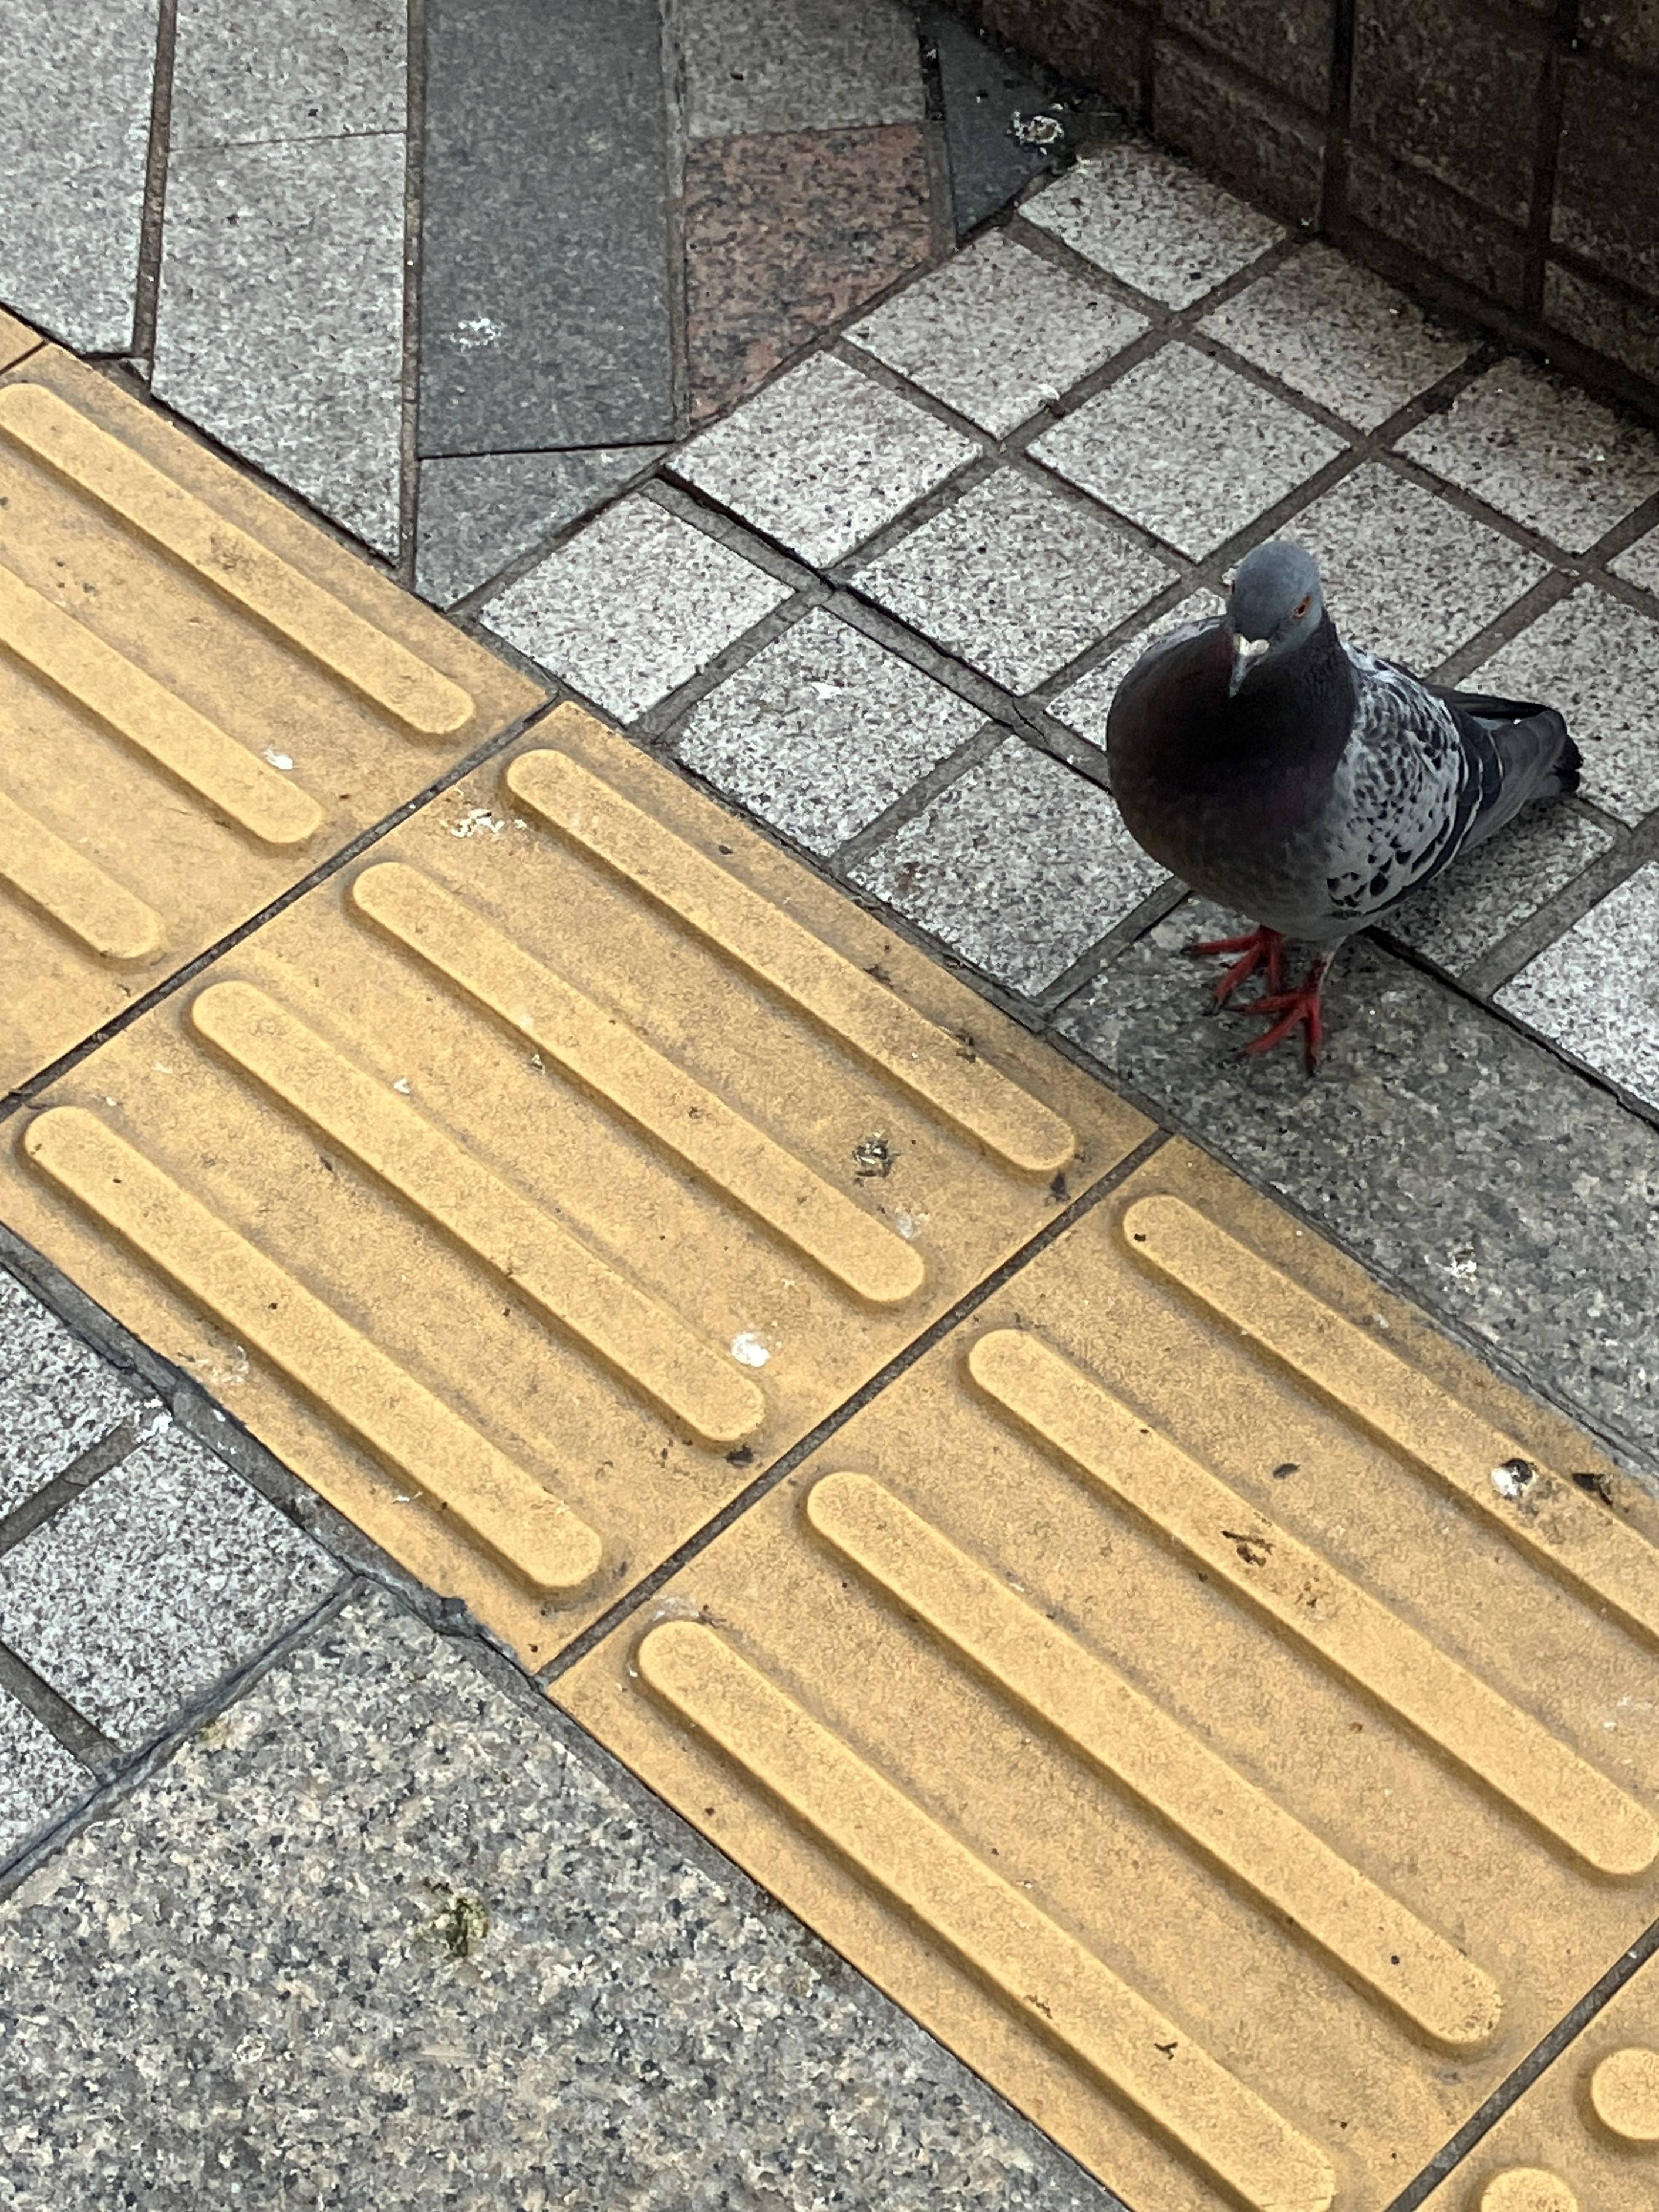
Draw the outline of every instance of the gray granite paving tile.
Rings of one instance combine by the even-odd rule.
[[[1659,435],[1620,418],[1570,381],[1518,361],[1506,361],[1490,369],[1461,393],[1447,413],[1425,418],[1400,441],[1400,450],[1571,551],[1583,551],[1659,488]]]
[[[790,595],[788,588],[737,554],[644,497],[636,495],[614,507],[485,605],[483,621],[510,642],[623,721],[631,720],[686,682],[719,652]]]
[[[171,147],[207,147],[403,131],[408,118],[406,7],[396,0],[276,0],[252,9],[242,0],[179,0],[169,125]]]
[[[855,574],[856,588],[1016,693],[1025,692],[1070,660],[1174,580],[1172,569],[1086,503],[1014,468],[996,471]]]
[[[1549,572],[1546,562],[1384,465],[1367,463],[1285,523],[1279,534],[1302,542],[1320,561],[1327,601],[1341,631],[1356,643],[1430,672],[1459,645],[1485,628]]]
[[[1227,932],[1236,918],[1189,899],[1067,1004],[1058,1025],[1113,1077],[1155,1100],[1180,1126],[1254,1182],[1289,1200],[1405,1291],[1528,1376],[1535,1389],[1659,1464],[1659,1361],[1654,1358],[1653,1314],[1659,1310],[1659,1243],[1651,1229],[1659,1195],[1659,1133],[1485,1010],[1362,939],[1344,949],[1327,994],[1331,1033],[1325,1066],[1311,1082],[1294,1049],[1247,1061],[1239,1054],[1259,1023],[1207,1014],[1210,973],[1182,955],[1185,945]]]
[[[1207,356],[1179,343],[1165,346],[1047,431],[1031,448],[1034,456],[1193,558],[1212,550],[1345,449],[1342,439]]]
[[[1627,823],[1636,823],[1659,804],[1659,621],[1586,584],[1548,610],[1465,679],[1470,686],[1524,700],[1538,699],[1564,712],[1585,757],[1583,795]]]
[[[1113,2201],[918,2027],[764,1896],[694,1843],[666,1808],[645,1809],[566,1749],[528,1699],[488,1685],[462,1656],[376,1595],[354,1601],[137,1791],[24,1882],[0,1913],[0,2016],[4,2024],[9,2202],[19,2212],[229,2206],[525,2212],[813,2212],[881,2204],[888,2212],[1109,2212]]]
[[[0,1689],[0,1866],[3,1866],[29,1838],[59,1817],[93,1788],[93,1778],[34,1717],[6,1692]]]
[[[70,345],[84,351],[125,353],[133,343],[135,302],[157,33],[158,0],[63,0],[47,10],[30,0],[0,1],[0,301]]]
[[[162,1416],[132,1455],[0,1558],[0,1638],[115,1742],[133,1746],[155,1734],[174,1711],[244,1662],[326,1597],[339,1579],[339,1569],[268,1502]]]
[[[1532,915],[1613,844],[1613,834],[1603,825],[1565,805],[1549,802],[1527,810],[1494,839],[1460,860],[1388,919],[1387,931],[1452,973],[1461,972],[1497,946],[1513,927]]]
[[[1122,349],[1148,326],[1145,318],[1068,272],[1056,268],[1000,230],[989,232],[938,270],[912,285],[854,327],[847,335],[894,369],[991,433],[1001,437]]]
[[[821,610],[814,610],[696,705],[681,727],[675,750],[686,765],[755,814],[812,850],[826,857],[877,816],[917,779],[975,733],[985,721],[981,712],[915,667]]]
[[[1268,273],[1205,318],[1200,328],[1260,368],[1367,431],[1373,428],[1467,357],[1474,341],[1448,331],[1383,280],[1328,246],[1314,244]]]
[[[143,1409],[147,1397],[84,1345],[9,1274],[0,1269],[0,1515],[6,1514],[111,1431]]]
[[[1049,99],[1047,89],[1015,61],[981,40],[945,7],[930,4],[919,11],[920,28],[936,55],[955,224],[960,236],[985,220],[1064,153],[1070,134],[1068,112]],[[1041,136],[1019,135],[1035,129]]]
[[[1050,710],[1079,733],[1103,749],[1111,702],[1124,677],[1151,644],[1184,625],[1223,612],[1226,602],[1221,594],[1205,587],[1184,598],[1176,606],[1133,633],[1083,676],[1047,701]]]
[[[1650,863],[1612,891],[1496,994],[1500,1004],[1581,1060],[1654,1108],[1659,1108],[1659,863]]]
[[[429,0],[422,218],[419,447],[424,456],[605,446],[674,436],[666,124],[658,0],[564,0],[552,10],[516,0]]]
[[[673,463],[677,473],[814,565],[831,565],[936,486],[979,448],[880,383],[829,356],[818,356],[794,369],[680,451]]]
[[[920,120],[924,109],[917,27],[913,14],[894,0],[678,0],[675,16],[685,72],[687,126],[692,137],[840,128]]]
[[[1108,795],[1098,786],[1011,738],[984,763],[957,780],[851,872],[855,881],[891,903],[990,975],[1028,995],[1040,992],[1166,878],[1163,871],[1135,846]]]
[[[1614,573],[1659,596],[1659,528],[1646,533],[1608,564]]]
[[[607,499],[625,482],[646,470],[666,448],[649,446],[541,453],[492,454],[430,459],[419,464],[415,587],[423,596],[445,607],[475,589],[546,538]]]
[[[158,397],[384,553],[397,550],[403,329],[405,140],[398,134],[174,152],[169,167],[154,382]]]
[[[1189,306],[1284,235],[1280,227],[1208,180],[1143,142],[1128,142],[1096,158],[1083,161],[1021,209],[1023,216],[1051,232],[1089,260],[1138,289],[1175,308]]]

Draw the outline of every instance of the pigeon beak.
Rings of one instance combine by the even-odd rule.
[[[1235,695],[1256,659],[1268,651],[1271,642],[1268,638],[1251,639],[1235,635],[1234,647],[1234,659],[1229,690],[1229,698]]]

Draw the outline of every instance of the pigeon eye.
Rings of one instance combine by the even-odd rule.
[[[1293,621],[1301,621],[1308,613],[1311,605],[1311,594],[1305,597],[1293,611],[1292,617]]]

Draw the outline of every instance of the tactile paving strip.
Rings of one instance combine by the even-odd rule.
[[[1654,1708],[1659,1513],[1571,1427],[1499,1382],[1282,1212],[1179,1141],[1164,1146],[881,1393],[552,1686],[556,1698],[698,1826],[1141,2211],[1381,2212],[1659,1911],[1659,1730]]]
[[[541,692],[110,380],[52,347],[26,354],[0,381],[0,1095],[27,1080],[304,878],[327,857],[538,705]]]
[[[435,1588],[460,1595],[536,1665],[664,1558],[1148,1134],[1144,1120],[637,749],[566,707],[509,760],[488,763],[89,1056],[8,1133],[0,1213],[149,1344],[185,1364],[298,1472]]]
[[[1659,1960],[1650,1960],[1516,2101],[1424,2203],[1424,2212],[1652,2212],[1659,2204]]]

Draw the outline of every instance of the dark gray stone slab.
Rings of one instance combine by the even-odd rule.
[[[1324,1069],[1310,1082],[1293,1048],[1249,1061],[1238,1055],[1259,1024],[1240,1018],[1207,1018],[1208,980],[1220,967],[1184,958],[1181,946],[1224,932],[1217,910],[1189,899],[1066,1006],[1058,1024],[1114,1076],[1155,1101],[1175,1124],[1264,1188],[1283,1195],[1423,1306],[1443,1317],[1632,1456],[1659,1467],[1659,1360],[1655,1355],[1659,1296],[1659,1132],[1489,1014],[1365,941],[1342,954],[1327,996],[1333,1032]]]
[[[559,528],[595,507],[659,458],[663,447],[647,446],[559,453],[497,454],[429,459],[420,465],[416,587],[424,597],[445,607],[477,588]]]
[[[5,2051],[4,2203],[15,2212],[326,2206],[340,2212],[810,2212],[880,2205],[885,2212],[1109,2212],[1113,2201],[858,1976],[692,1839],[678,1821],[570,1753],[532,1692],[495,1688],[460,1654],[377,1595],[357,1599],[227,1712],[191,1737],[165,1769],[33,1874],[0,1912],[0,2047]]]
[[[422,233],[420,449],[424,456],[533,451],[668,439],[674,434],[668,278],[665,112],[657,0],[430,0],[426,15],[428,80]]]
[[[981,40],[942,6],[924,6],[921,11],[922,33],[936,53],[942,100],[954,218],[959,236],[969,231],[1012,199],[1031,178],[1052,167],[1064,149],[1068,111],[1056,105],[1042,82]],[[1044,131],[1034,118],[1051,118],[1062,132],[1052,140],[1017,137],[1016,131]]]

